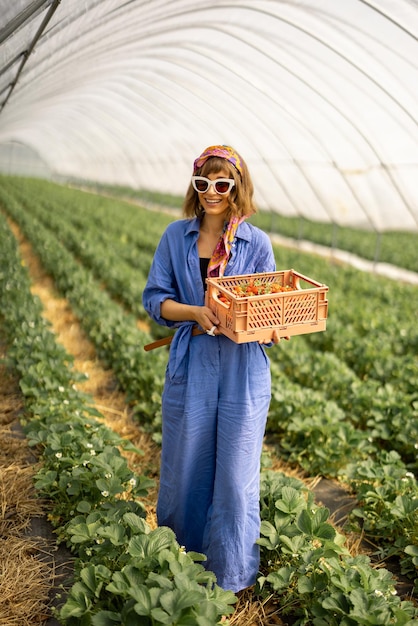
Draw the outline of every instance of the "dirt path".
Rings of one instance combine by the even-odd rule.
[[[32,626],[46,619],[48,615],[49,596],[55,573],[54,558],[55,542],[49,541],[44,537],[32,537],[30,525],[31,520],[44,513],[42,504],[35,496],[33,485],[33,478],[35,471],[34,458],[30,453],[20,430],[19,417],[23,402],[17,382],[1,362],[5,354],[5,343],[0,335],[0,529],[0,562],[1,566],[0,589],[0,622],[2,626]]]
[[[28,242],[21,234],[17,226],[12,223],[10,225],[19,244],[20,252],[24,262],[28,269],[32,283],[31,293],[38,296],[42,303],[45,317],[51,323],[57,342],[63,345],[67,352],[74,357],[74,369],[86,375],[86,380],[76,386],[83,392],[90,395],[97,410],[103,415],[105,424],[126,439],[131,441],[144,452],[144,457],[133,454],[126,455],[132,468],[140,471],[143,466],[154,466],[156,475],[159,463],[159,448],[148,435],[142,432],[130,414],[124,394],[118,388],[118,384],[111,370],[105,369],[96,356],[95,348],[84,332],[68,301],[57,293],[52,278],[46,274]],[[152,506],[150,501],[150,514],[152,514]]]

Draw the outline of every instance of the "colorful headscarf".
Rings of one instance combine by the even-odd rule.
[[[242,176],[242,159],[238,153],[231,147],[226,145],[215,145],[207,148],[194,162],[193,174],[210,158],[213,157],[217,157],[225,159],[231,163]]]
[[[209,263],[207,274],[208,277],[216,277],[223,276],[226,266],[228,262],[231,249],[238,226],[247,218],[243,217],[236,217],[231,217],[223,234],[220,238],[216,246]]]

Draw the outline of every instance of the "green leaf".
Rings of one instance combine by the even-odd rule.
[[[97,531],[101,526],[101,522],[97,521],[89,524],[83,522],[71,527],[71,532],[70,541],[73,543],[81,543],[90,542],[96,535]]]
[[[404,548],[405,553],[411,556],[418,557],[418,545],[409,545]]]
[[[124,513],[123,520],[132,531],[136,534],[141,534],[139,533],[147,534],[150,532],[150,528],[146,521],[142,518],[134,513]]]
[[[153,604],[149,590],[147,589],[145,585],[141,585],[134,589],[132,596],[136,601],[134,608],[137,614],[143,616],[150,616]]]
[[[77,480],[73,478],[68,486],[67,485],[66,491],[68,495],[72,496],[76,496],[80,494],[82,485],[81,481]],[[65,476],[63,474],[61,477],[61,483],[67,480]]]
[[[266,579],[272,586],[275,591],[282,591],[288,589],[294,576],[296,572],[296,568],[290,566],[286,566],[281,568],[278,570],[269,574]]]
[[[362,589],[354,589],[350,594],[350,599],[353,605],[350,616],[356,623],[366,625],[388,624],[391,623],[391,612],[388,605],[383,597],[378,597],[369,595]]]
[[[144,451],[138,448],[130,441],[126,439],[122,439],[121,444],[121,446],[125,451],[135,453],[141,456],[145,455],[144,454]]]
[[[126,538],[126,534],[125,529],[122,524],[113,523],[107,526],[104,526],[98,529],[97,533],[101,538],[109,539],[112,544],[116,546],[125,544]]]
[[[306,507],[306,501],[302,493],[292,487],[288,486],[283,486],[281,493],[281,499],[277,500],[275,503],[276,508],[281,511],[288,514],[295,514],[302,510]]]
[[[60,610],[60,615],[65,619],[72,617],[82,617],[90,610],[92,605],[91,600],[91,595],[85,585],[80,582],[76,582],[71,589],[70,594],[66,602]]]
[[[45,490],[51,490],[51,487],[57,478],[57,471],[50,470],[45,473],[38,473],[36,479],[35,484],[35,488],[40,491]]]
[[[306,510],[301,511],[297,519],[297,526],[301,531],[307,535],[312,536],[313,534],[313,519],[311,514]]]
[[[322,605],[326,610],[342,615],[348,615],[350,611],[350,604],[347,595],[340,592],[334,592],[331,596],[327,597],[322,601]]]
[[[146,579],[147,571],[143,572],[133,565],[129,564],[120,571],[114,572],[111,582],[106,586],[106,590],[111,593],[125,597],[125,598],[130,597],[141,603],[149,592],[144,584]],[[150,590],[151,596],[152,599],[152,590]]]
[[[167,612],[169,614],[178,618],[185,609],[192,607],[195,603],[198,604],[202,599],[202,595],[201,591],[195,591],[190,589],[186,591],[175,590],[166,592],[161,595],[160,600],[162,606]]]
[[[282,549],[284,553],[292,554],[296,558],[299,556],[306,542],[306,538],[302,535],[298,535],[294,537],[289,537],[285,535],[280,535],[280,540],[282,543]]]
[[[91,620],[92,626],[114,626],[114,624],[121,624],[122,622],[120,614],[110,611],[105,611],[103,610],[94,615]]]
[[[147,583],[148,585],[152,584],[153,586],[157,586],[163,590],[172,590],[174,586],[173,581],[168,577],[167,577],[166,573],[162,574],[155,572],[150,572],[147,579]]]
[[[128,552],[132,557],[143,558],[153,556],[157,556],[159,552],[172,546],[175,539],[174,533],[169,529],[165,527],[161,527],[152,531],[147,535],[136,535],[129,540],[128,548]]]
[[[163,624],[172,625],[173,623],[172,617],[168,614],[162,609],[158,607],[158,608],[153,609],[151,612],[152,618],[158,623]]]
[[[301,576],[298,581],[298,592],[301,594],[308,594],[312,593],[315,589],[315,585],[314,585],[312,577],[305,576]]]
[[[187,556],[196,562],[203,562],[207,560],[207,556],[205,554],[192,551],[188,551],[187,554]]]
[[[165,549],[169,549],[175,541],[175,536],[172,530],[166,527],[159,527],[151,532],[148,536],[149,538],[149,543],[148,547],[149,553],[157,553]]]
[[[296,521],[296,524],[299,529],[308,536],[326,540],[331,540],[335,538],[336,532],[334,528],[328,523],[326,521],[329,517],[329,511],[323,506],[312,512],[306,509],[300,512]]]
[[[265,547],[269,550],[275,550],[280,544],[279,534],[278,532],[272,523],[266,520],[261,521],[260,534],[263,536],[257,540],[257,544]]]
[[[418,509],[418,500],[413,500],[410,496],[400,495],[396,497],[395,502],[390,509],[391,513],[395,518],[404,519],[409,515],[414,515],[416,510]]]
[[[104,581],[106,582],[110,579],[111,573],[109,569],[102,565],[95,566],[91,564],[83,568],[80,572],[80,578],[90,592],[91,591],[94,596],[98,598],[100,594]]]
[[[130,584],[122,572],[115,572],[113,575],[112,580],[106,587],[106,589],[109,593],[117,595],[122,595],[127,596],[130,588]]]
[[[232,614],[235,610],[230,606],[234,604],[238,601],[238,599],[233,592],[229,590],[225,590],[218,585],[214,585],[213,581],[209,581],[209,589],[212,589],[209,595],[210,603],[215,605],[220,615],[227,615]]]
[[[60,610],[59,613],[61,619],[80,618],[85,614],[87,609],[86,605],[79,601],[82,599],[78,597],[72,597],[70,596]]]
[[[144,559],[147,551],[148,535],[136,535],[130,539],[127,550],[130,555],[135,558]]]
[[[81,513],[86,513],[88,514],[91,510],[91,505],[89,502],[82,500],[84,501],[80,501],[77,505],[76,510]]]
[[[108,497],[112,497],[123,492],[124,488],[122,485],[120,480],[116,477],[112,477],[112,478],[104,480],[105,479],[97,479],[96,484],[97,488],[103,493],[108,493]]]

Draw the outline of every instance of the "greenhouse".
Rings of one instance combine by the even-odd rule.
[[[418,212],[416,190],[418,150],[417,93],[418,89],[417,46],[417,4],[411,0],[379,1],[348,0],[217,2],[159,1],[41,1],[3,0],[0,57],[0,138],[2,171],[44,167],[54,176],[88,179],[183,195],[192,160],[206,145],[230,143],[245,157],[254,176],[260,206],[288,216],[301,216],[340,224],[384,230],[418,230]]]
[[[168,0],[2,0],[0,35],[0,483],[0,565],[0,621],[3,626],[163,626],[355,626],[418,623],[418,253],[418,0]],[[255,582],[239,590],[220,584],[207,552],[184,545],[175,529],[158,521],[157,499],[163,488],[164,394],[174,358],[185,350],[184,317],[162,326],[152,310],[149,293],[160,245],[180,224],[192,183],[203,208],[199,224],[215,224],[206,192],[224,207],[246,178],[241,156],[250,170],[257,212],[236,223],[230,250],[222,224],[209,253],[207,274],[205,304],[219,319],[212,328],[189,324],[188,342],[201,346],[233,344],[230,355],[255,347],[269,365],[271,393],[261,454],[259,490],[260,529],[255,544],[260,560]],[[218,249],[232,268],[238,232],[260,233],[277,269],[253,253],[247,283],[219,263],[217,276],[209,273]],[[221,463],[232,472],[239,434],[237,426]],[[225,168],[211,171],[211,155],[221,153]],[[181,245],[173,248],[173,264],[182,264]],[[245,299],[245,332],[238,324]],[[242,409],[239,380],[236,416]],[[194,383],[202,397],[208,391]]]

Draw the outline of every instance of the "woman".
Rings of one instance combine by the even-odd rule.
[[[234,275],[276,271],[271,242],[265,233],[244,220],[256,211],[253,201],[253,184],[243,158],[229,146],[210,146],[195,160],[192,179],[184,201],[185,218],[170,224],[163,235],[156,251],[143,297],[143,303],[150,316],[160,324],[178,328],[171,345],[162,402],[163,420],[160,486],[157,508],[158,523],[173,528],[179,542],[189,551],[196,551],[207,555],[206,568],[216,573],[218,585],[236,592],[254,584],[259,569],[259,550],[256,542],[259,537],[259,480],[261,451],[270,399],[270,368],[264,347],[257,342],[236,344],[217,330],[218,320],[212,310],[204,305],[205,280],[207,276]],[[197,335],[192,330],[197,326],[205,332]],[[273,344],[280,340],[276,335]]]

